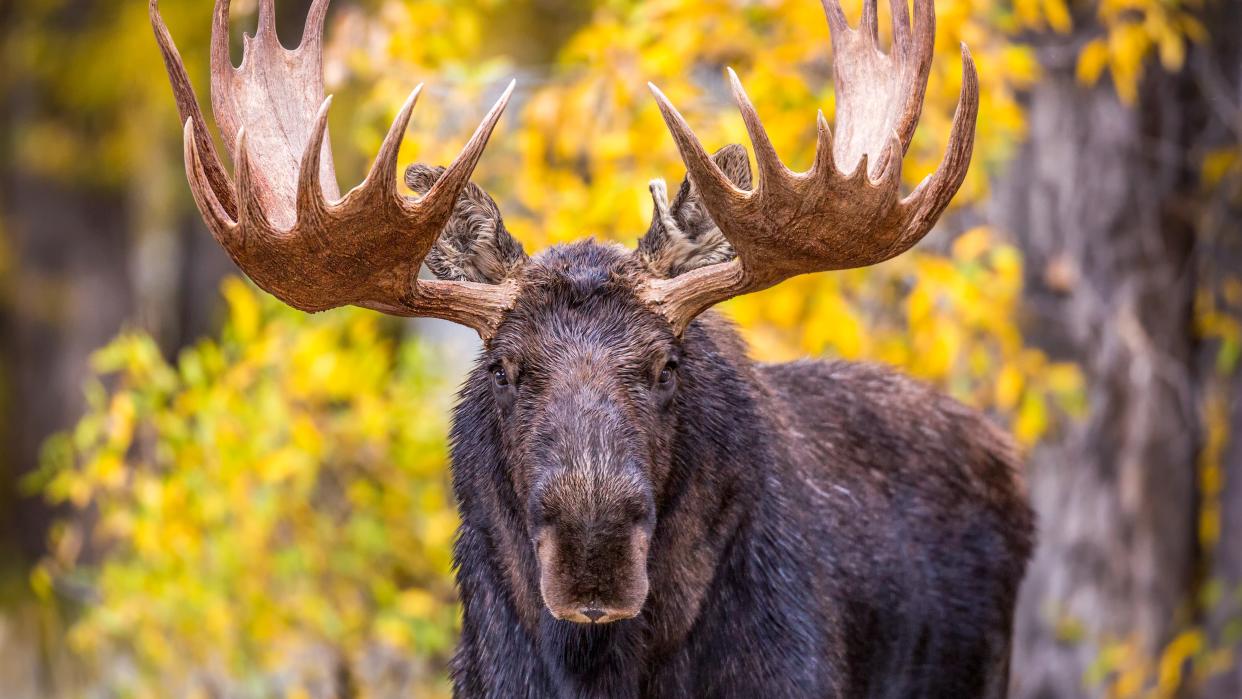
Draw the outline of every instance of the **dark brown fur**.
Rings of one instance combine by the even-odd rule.
[[[495,202],[474,183],[468,183],[457,201],[453,215],[424,261],[439,279],[497,284],[511,274],[528,259],[521,246],[506,229]],[[444,172],[446,168],[414,165],[406,169],[405,182],[415,192],[425,195]]]
[[[522,291],[462,389],[452,432],[453,477],[463,519],[455,556],[464,612],[461,644],[453,662],[455,694],[464,697],[1001,697],[1005,695],[1014,598],[1032,546],[1033,519],[1017,484],[1017,458],[1009,440],[979,414],[883,367],[844,363],[754,364],[731,326],[714,314],[703,315],[680,337],[638,295],[655,258],[591,242],[551,249],[515,270]]]
[[[673,200],[668,202],[660,201],[662,194],[652,193],[657,199],[648,233],[638,242],[637,255],[645,264],[650,272],[660,277],[673,277],[698,268],[732,259],[736,255],[732,247],[701,204],[690,180],[685,178]],[[746,150],[740,144],[732,144],[719,151],[712,157],[733,184],[747,191],[752,188],[752,175]],[[653,182],[653,187],[663,187],[663,181]]]

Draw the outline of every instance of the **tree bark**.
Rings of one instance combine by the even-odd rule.
[[[1235,699],[1242,696],[1242,641],[1239,637],[1242,621],[1242,543],[1236,539],[1242,535],[1242,365],[1220,367],[1216,360],[1218,345],[1208,344],[1203,358],[1204,374],[1214,377],[1211,398],[1219,401],[1223,415],[1208,414],[1208,430],[1225,429],[1224,442],[1218,455],[1209,450],[1205,457],[1208,462],[1215,461],[1224,479],[1219,496],[1221,540],[1213,550],[1206,552],[1206,572],[1209,582],[1221,596],[1207,612],[1208,641],[1216,648],[1232,648],[1234,665],[1209,679],[1200,695],[1204,699]],[[1235,38],[1242,35],[1242,3],[1215,3],[1216,15],[1211,22],[1220,37],[1233,37],[1232,41],[1216,41],[1211,51],[1201,50],[1190,60],[1197,80],[1212,109],[1209,125],[1201,137],[1206,149],[1232,143],[1234,148],[1242,147],[1242,45]],[[1230,284],[1242,283],[1242,172],[1236,172],[1219,184],[1213,182],[1204,192],[1207,201],[1198,218],[1202,247],[1200,258],[1204,289],[1236,315],[1242,314],[1242,300],[1229,301],[1222,292]]]
[[[9,181],[12,203],[7,213],[9,240],[15,260],[15,270],[8,284],[11,297],[3,315],[1,342],[10,371],[8,436],[4,457],[15,482],[37,467],[43,439],[68,426],[83,412],[83,386],[88,375],[90,354],[114,336],[133,305],[126,265],[128,251],[125,210],[113,197],[76,194],[48,181],[17,175]],[[51,513],[40,499],[18,499],[11,511],[10,531],[29,560],[35,560],[43,551]]]
[[[1077,361],[1086,377],[1090,413],[1035,450],[1028,459],[1030,494],[1039,516],[1040,544],[1020,597],[1016,629],[1012,696],[1021,699],[1092,696],[1100,691],[1084,686],[1084,673],[1106,643],[1135,640],[1147,653],[1155,653],[1169,637],[1178,610],[1193,587],[1196,558],[1196,456],[1200,445],[1192,316],[1195,289],[1194,230],[1177,208],[1195,184],[1184,163],[1189,132],[1182,76],[1149,71],[1137,107],[1123,104],[1110,84],[1084,88],[1075,81],[1073,44],[1055,39],[1038,48],[1046,75],[1029,95],[1029,139],[997,184],[990,217],[1023,249],[1027,265],[1024,328],[1029,340],[1056,358]]]

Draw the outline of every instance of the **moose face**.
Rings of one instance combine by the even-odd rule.
[[[680,348],[668,322],[647,308],[636,295],[633,280],[641,276],[636,263],[618,249],[590,243],[551,250],[524,269],[519,299],[487,349],[486,362],[514,490],[525,507],[527,524],[538,565],[539,585],[546,608],[559,620],[603,624],[639,614],[648,593],[647,556],[656,519],[656,499],[669,469],[668,456],[675,420],[671,410],[679,378]]]
[[[662,181],[652,182],[654,212],[651,227],[635,251],[588,242],[552,249],[532,261],[508,232],[494,200],[474,184],[466,185],[441,236],[427,257],[427,265],[443,281],[512,285],[516,296],[488,344],[480,368],[486,370],[515,494],[523,504],[545,607],[559,620],[597,624],[630,618],[640,613],[648,592],[647,561],[656,519],[656,504],[668,474],[672,440],[677,428],[675,406],[679,385],[689,375],[676,324],[654,307],[647,295],[653,282],[729,259],[732,252],[687,179],[671,200]],[[745,149],[732,145],[715,154],[714,161],[735,185],[750,187],[751,175]],[[415,192],[428,193],[446,170],[416,164],[407,170],[406,182]]]

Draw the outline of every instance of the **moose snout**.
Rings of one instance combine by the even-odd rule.
[[[612,498],[601,498],[602,493],[597,490],[590,493],[581,493],[567,501],[560,498],[547,498],[534,509],[536,525],[534,540],[539,567],[540,589],[545,604],[553,616],[561,620],[587,624],[601,624],[632,618],[640,613],[647,596],[647,554],[653,516],[651,499],[640,490],[626,493],[611,493]]]

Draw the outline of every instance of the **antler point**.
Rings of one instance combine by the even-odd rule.
[[[654,97],[666,123],[672,126],[671,120],[675,121],[681,119],[681,115],[663,91],[652,82],[648,82],[648,86]]]
[[[424,85],[420,82],[410,93],[403,104],[401,111],[404,111],[413,107],[417,103]]]
[[[504,109],[507,105],[516,89],[517,82],[517,78],[511,78],[505,89],[493,109],[497,108]]]

